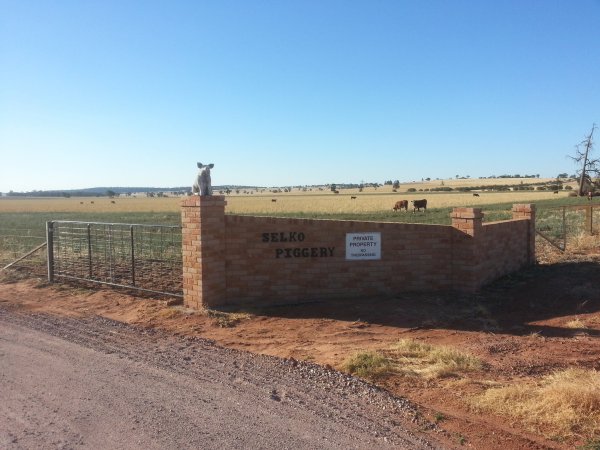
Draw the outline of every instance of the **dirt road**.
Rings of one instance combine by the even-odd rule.
[[[0,304],[0,448],[10,449],[49,448],[266,448],[392,448],[423,449],[442,448],[436,441],[436,431],[423,422],[409,403],[350,376],[314,364],[221,348],[204,339],[178,336],[164,332],[134,327],[99,317],[73,318],[28,313]]]

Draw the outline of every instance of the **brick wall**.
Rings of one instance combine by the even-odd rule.
[[[515,205],[514,220],[482,225],[482,211],[476,208],[456,208],[452,213],[452,226],[352,221],[313,220],[224,215],[225,201],[223,196],[187,198],[182,202],[183,258],[184,258],[184,301],[187,306],[199,308],[206,305],[208,308],[227,304],[282,304],[336,298],[375,298],[409,291],[474,291],[483,284],[534,261],[530,235],[534,211],[531,205]],[[352,244],[358,246],[356,259],[347,259],[347,238]],[[378,259],[369,259],[373,247],[381,251]],[[360,240],[356,245],[352,239]]]

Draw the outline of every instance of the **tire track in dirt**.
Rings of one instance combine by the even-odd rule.
[[[217,383],[225,388],[251,395],[257,405],[267,400],[297,411],[309,411],[316,420],[355,431],[358,435],[369,436],[369,447],[396,447],[420,449],[443,448],[437,443],[446,440],[437,428],[420,417],[417,409],[406,400],[392,396],[388,392],[349,375],[308,362],[279,358],[219,347],[209,340],[195,337],[186,337],[156,330],[139,328],[101,317],[70,318],[43,314],[33,314],[0,304],[0,321],[39,331],[96,351],[159,368],[188,377],[198,383],[206,382]]]

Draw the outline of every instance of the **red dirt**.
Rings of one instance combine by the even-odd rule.
[[[597,248],[580,255],[573,254],[561,255],[540,244],[538,248],[538,265],[490,285],[476,295],[422,294],[406,294],[393,299],[327,302],[251,310],[236,323],[220,321],[214,315],[190,311],[180,306],[167,306],[165,302],[98,287],[91,289],[56,284],[49,286],[42,281],[30,279],[15,280],[5,276],[0,281],[0,302],[16,303],[29,310],[70,316],[99,315],[140,326],[161,328],[177,334],[203,336],[224,346],[288,358],[304,359],[341,369],[345,359],[359,350],[384,350],[403,337],[432,344],[448,345],[477,356],[485,362],[484,370],[464,376],[431,380],[394,376],[378,380],[378,384],[420,406],[424,415],[449,433],[449,445],[480,449],[566,449],[585,444],[585,437],[569,437],[559,442],[527,430],[520,424],[501,417],[471,412],[466,401],[471,396],[482,391],[490,383],[511,384],[535,380],[556,370],[572,367],[600,369],[600,253]],[[577,318],[586,328],[572,328],[566,325]]]

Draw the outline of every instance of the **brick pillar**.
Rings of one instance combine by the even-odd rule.
[[[454,234],[452,242],[452,271],[453,285],[454,289],[463,292],[475,292],[480,286],[480,256],[478,250],[478,242],[477,237],[481,235],[483,214],[480,208],[454,208],[451,214],[452,226],[460,232]]]
[[[513,219],[529,219],[528,236],[528,264],[535,264],[536,259],[535,254],[535,238],[536,234],[535,229],[535,223],[536,209],[535,204],[514,204],[512,210]]]
[[[225,250],[225,203],[224,196],[201,196],[195,195],[182,200],[182,236],[183,282],[184,305],[195,309],[216,306],[225,302],[226,296],[225,281],[226,283],[224,254]]]
[[[473,237],[474,237],[481,232],[482,228],[483,213],[481,212],[481,208],[454,208],[451,214],[452,226],[457,229]]]

